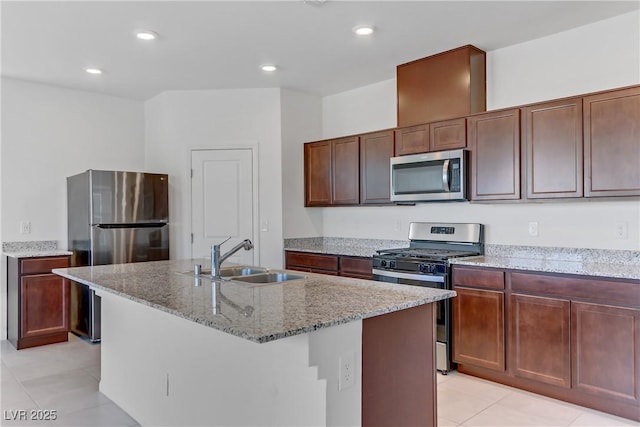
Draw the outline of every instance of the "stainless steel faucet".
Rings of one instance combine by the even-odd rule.
[[[223,244],[231,238],[229,236],[226,240],[219,244],[212,246],[211,253],[211,276],[214,278],[220,279],[220,267],[223,262],[228,258],[241,249],[250,250],[254,247],[253,243],[248,239],[246,239],[228,251],[228,252],[221,256],[220,249]]]

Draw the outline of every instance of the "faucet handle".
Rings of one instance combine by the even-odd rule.
[[[229,236],[229,237],[220,243],[215,245],[216,246],[220,247],[225,243],[231,239],[231,236]]]

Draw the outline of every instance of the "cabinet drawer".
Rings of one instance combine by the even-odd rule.
[[[504,272],[500,270],[469,268],[455,266],[453,269],[453,284],[480,288],[497,289],[504,289]]]
[[[510,272],[511,290],[519,292],[534,293],[552,295],[573,299],[596,301],[612,305],[617,304],[630,307],[640,307],[640,281],[625,281],[603,280],[591,278],[568,277],[564,276]]]
[[[21,267],[19,272],[23,275],[28,274],[37,274],[50,273],[52,269],[59,268],[65,268],[69,267],[69,256],[62,256],[60,257],[54,257],[32,258],[20,260]]]
[[[372,273],[372,258],[348,257],[340,257],[340,269],[341,275],[346,275],[345,273],[355,274],[355,275],[371,277]]]
[[[287,268],[296,266],[299,267],[308,267],[314,269],[318,269],[334,271],[338,272],[338,256],[308,253],[294,252],[286,252],[286,262]]]

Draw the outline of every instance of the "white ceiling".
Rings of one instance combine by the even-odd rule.
[[[167,90],[185,90],[280,87],[314,93],[324,96],[394,78],[396,65],[468,44],[489,51],[555,33],[638,9],[639,1],[419,1],[327,1],[319,5],[302,1],[8,1],[1,1],[1,71],[4,76],[141,100],[145,100]],[[378,31],[370,38],[357,37],[352,32],[353,27],[362,24],[373,24]],[[152,43],[135,39],[134,32],[139,29],[154,30],[160,38]],[[280,70],[270,74],[260,71],[259,64],[276,63]],[[102,76],[90,76],[82,70],[89,66],[105,69]]]

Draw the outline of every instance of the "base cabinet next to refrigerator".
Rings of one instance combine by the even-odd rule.
[[[69,281],[63,277],[50,273],[52,269],[69,267],[69,256],[20,258],[8,257],[7,266],[7,331],[8,339],[18,350],[31,347],[60,342],[68,341],[69,321]]]

